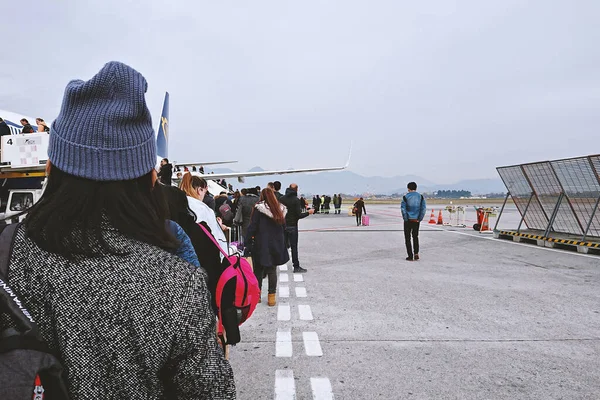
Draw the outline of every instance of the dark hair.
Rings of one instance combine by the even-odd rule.
[[[281,189],[281,182],[279,181],[274,181],[273,184],[275,190],[278,191]]]
[[[260,201],[263,201],[267,206],[271,212],[273,216],[273,220],[277,223],[281,225],[285,224],[285,217],[280,207],[280,204],[275,196],[274,191],[268,188],[266,188],[261,191]]]
[[[28,120],[26,118],[22,118],[20,121],[20,122],[25,121],[26,124],[29,124]]]
[[[245,196],[248,192],[249,191],[245,188],[244,188],[242,189],[241,190],[241,195]]]
[[[103,231],[112,228],[131,238],[157,246],[169,251],[177,249],[179,243],[166,229],[165,214],[156,202],[152,192],[153,188],[153,178],[151,172],[139,178],[123,181],[95,181],[70,175],[52,165],[44,195],[27,213],[25,224],[27,234],[41,249],[68,257],[79,254],[87,256],[100,256],[104,253],[115,254],[126,254],[126,251],[116,249],[107,243],[103,235]]]
[[[0,117],[0,122],[3,122],[3,118]]]
[[[168,165],[169,161],[168,158],[163,158],[162,161],[165,161]]]
[[[193,188],[207,188],[207,181],[203,178],[197,176],[193,176],[192,179],[191,184]]]
[[[410,190],[417,190],[417,184],[414,182],[410,182],[409,184],[408,182],[407,188]]]

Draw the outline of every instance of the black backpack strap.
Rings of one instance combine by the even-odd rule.
[[[22,303],[17,294],[8,284],[8,269],[13,246],[13,241],[20,224],[9,224],[3,228],[0,234],[0,309],[9,313],[14,319],[19,328],[27,335],[37,336],[38,332],[38,328],[32,316]]]
[[[12,254],[12,243],[17,230],[19,224],[10,224],[8,225],[0,226],[0,277],[8,277],[8,267],[10,258]]]

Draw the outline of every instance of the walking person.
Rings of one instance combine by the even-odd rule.
[[[359,197],[361,198],[355,202],[353,208],[354,206],[355,217],[356,215],[357,226],[363,225],[362,224],[362,217],[363,209],[365,215],[367,214],[363,197]]]
[[[307,269],[301,267],[300,265],[298,253],[298,221],[316,212],[312,209],[311,209],[306,212],[301,211],[302,207],[298,195],[298,185],[293,182],[287,190],[285,194],[279,201],[287,207],[285,235],[285,243],[289,243],[292,253],[293,271],[296,273],[307,272]]]
[[[8,266],[8,282],[37,323],[40,335],[65,368],[68,394],[71,399],[216,399],[235,398],[236,394],[232,370],[217,342],[215,316],[211,309],[205,272],[171,253],[181,245],[166,228],[165,219],[159,216],[152,200],[155,179],[156,140],[145,98],[147,83],[143,75],[124,64],[110,61],[89,81],[74,80],[67,84],[60,112],[53,124],[48,146],[47,185],[41,199],[30,209],[22,225],[17,225]],[[0,318],[0,332],[14,326],[10,321]],[[4,386],[0,391],[5,399]]]
[[[401,209],[404,222],[404,229],[405,241],[408,257],[405,259],[409,261],[419,260],[419,229],[420,223],[423,219],[426,213],[426,202],[423,196],[417,192],[417,185],[415,182],[411,182],[407,185],[408,193],[403,198],[401,205]],[[412,238],[412,246],[411,243],[411,236]]]
[[[268,306],[275,306],[276,302],[277,274],[277,266],[285,264],[290,260],[284,240],[285,219],[287,212],[286,207],[278,201],[273,190],[268,187],[262,190],[259,202],[255,204],[252,212],[251,221],[247,229],[247,235],[245,239],[246,247],[250,249],[255,274],[262,292],[262,282],[265,274],[268,278]]]

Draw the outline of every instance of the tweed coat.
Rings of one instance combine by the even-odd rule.
[[[128,255],[106,255],[96,258],[77,257],[70,259],[41,250],[25,233],[22,225],[16,235],[9,267],[8,280],[39,325],[42,336],[58,355],[65,368],[69,391],[73,399],[234,399],[236,395],[232,370],[216,340],[215,316],[211,309],[205,273],[200,269],[161,249],[129,238],[110,228],[102,230],[108,244],[121,251],[126,250]],[[0,325],[1,331],[7,323],[5,319]]]

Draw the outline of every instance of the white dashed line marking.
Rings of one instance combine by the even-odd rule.
[[[318,337],[317,332],[303,332],[303,338],[305,350],[307,356],[315,356],[319,357],[324,355],[323,354]]]
[[[291,318],[291,312],[290,305],[279,305],[278,308],[277,319],[280,321],[289,321]]]
[[[282,298],[288,298],[290,294],[289,288],[288,286],[278,287],[279,297]]]
[[[331,384],[328,378],[311,378],[311,384],[313,396],[313,400],[333,400],[334,398],[332,390]]]
[[[282,282],[289,282],[289,279],[288,274],[279,274],[279,281]]]
[[[276,370],[275,385],[275,400],[293,400],[296,398],[295,387],[295,383],[293,374],[293,370]]]
[[[292,357],[293,352],[292,345],[291,335],[291,331],[277,331],[276,344],[276,357]]]
[[[307,297],[306,287],[296,287],[295,289],[296,297]]]
[[[294,282],[302,282],[304,281],[303,276],[302,274],[293,274],[293,278]]]
[[[284,265],[280,265],[279,268],[280,271],[288,271],[288,267],[285,263]]]
[[[313,320],[313,315],[311,309],[309,305],[298,305],[298,309],[300,317],[300,320]]]

